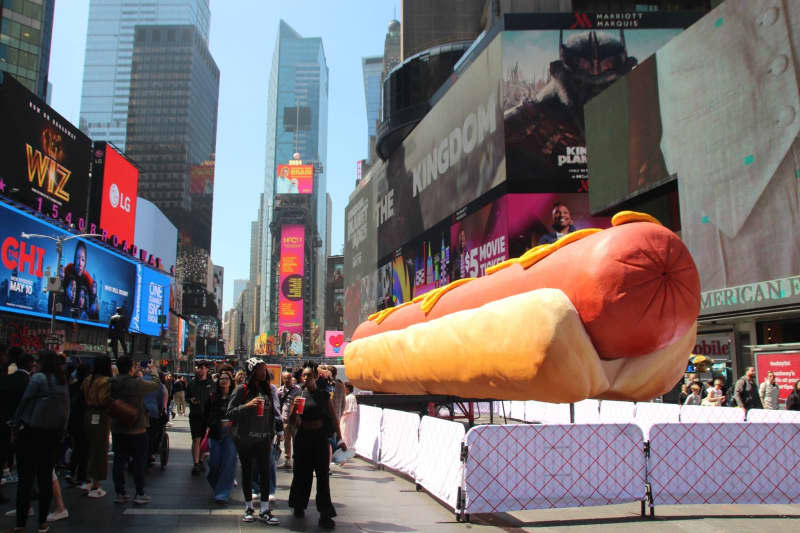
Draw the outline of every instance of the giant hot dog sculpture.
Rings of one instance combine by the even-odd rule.
[[[343,356],[348,377],[357,387],[377,392],[456,395],[461,397],[570,402],[591,398],[643,401],[670,390],[682,375],[696,336],[696,321],[700,306],[699,276],[689,251],[676,235],[648,215],[624,211],[613,217],[611,229],[579,230],[550,245],[536,246],[522,256],[491,267],[482,278],[456,281],[405,304],[376,313],[358,327]]]

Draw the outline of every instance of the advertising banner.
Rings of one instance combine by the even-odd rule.
[[[93,165],[92,206],[90,206],[90,221],[98,225],[100,232],[105,232],[115,246],[121,243],[129,245],[135,242],[139,172],[138,168],[108,143],[99,142],[94,145]]]
[[[507,198],[503,197],[478,210],[478,211],[451,225],[450,235],[453,251],[451,266],[451,280],[483,276],[487,267],[500,263],[509,258],[508,251],[508,237],[505,206]]]
[[[279,354],[285,356],[300,356],[303,352],[303,295],[304,273],[305,227],[301,225],[284,225],[281,230],[280,266],[279,275],[280,286],[279,291],[278,334]]]
[[[791,279],[800,272],[800,210],[798,206],[797,162],[800,157],[800,122],[796,116],[800,100],[791,34],[786,21],[800,16],[800,4],[789,2],[782,5],[790,12],[773,21],[768,32],[760,31],[761,26],[749,22],[763,15],[763,5],[743,0],[728,0],[664,46],[655,56],[628,75],[627,79],[594,99],[586,109],[592,179],[602,180],[597,206],[611,204],[615,198],[603,194],[609,187],[619,198],[656,185],[665,177],[678,180],[681,235],[697,265],[704,297],[700,316],[799,302]],[[595,207],[595,185],[590,190]],[[730,88],[724,95],[719,92],[720,87]]]
[[[282,164],[278,166],[275,191],[276,194],[312,194],[313,190],[314,166],[309,164],[297,165]]]
[[[448,284],[450,277],[450,236],[449,225],[447,227],[429,232],[421,239],[406,247],[409,250],[414,250],[410,258],[414,258],[413,298],[434,289]]]
[[[343,357],[344,351],[348,343],[344,339],[344,335],[342,331],[325,330],[325,357]]]
[[[376,211],[379,228],[379,257],[385,257],[505,180],[505,152],[503,141],[500,39],[496,38],[459,77],[430,111],[411,132],[390,158],[385,172],[376,173]]]
[[[393,265],[391,261],[379,267],[377,274],[377,310],[381,310],[385,308],[394,306],[393,299],[393,285],[394,281],[393,276]]]
[[[772,371],[775,375],[776,383],[779,387],[779,402],[783,405],[788,397],[791,393],[797,381],[800,380],[800,351],[791,351],[789,352],[764,352],[756,353],[756,366],[757,380],[759,385],[766,379],[768,372]]]
[[[171,278],[153,269],[137,264],[136,269],[136,295],[134,308],[129,327],[131,332],[140,333],[152,336],[157,336],[161,334],[162,325],[166,327],[169,310]]]
[[[85,232],[88,227],[87,212],[91,142],[88,137],[7,73],[1,73],[0,78],[0,115],[2,122],[0,129],[0,194],[26,205],[53,219],[60,220]]]
[[[588,176],[583,105],[633,69],[694,21],[697,16],[638,12],[634,13],[575,13],[551,14],[530,20],[525,31],[505,31],[502,35],[503,104],[507,178],[519,192],[587,192]]]
[[[723,362],[732,361],[735,353],[734,334],[731,330],[722,332],[704,333],[697,333],[697,339],[691,354],[700,355],[704,355],[715,361]]]
[[[136,263],[82,238],[64,242],[61,267],[57,265],[56,243],[53,239],[40,237],[23,238],[21,233],[54,236],[70,236],[67,232],[8,205],[0,203],[0,309],[7,311],[42,317],[50,317],[54,297],[56,306],[56,316],[62,319],[92,325],[106,325],[119,306],[128,318],[132,316],[136,282]],[[48,278],[58,277],[63,291],[59,293],[47,292]]]
[[[608,228],[611,224],[610,217],[592,217],[589,213],[589,199],[586,193],[570,193],[552,194],[542,193],[540,194],[510,194],[505,196],[509,242],[509,257],[519,257],[529,249],[537,245],[555,242],[559,237],[577,230],[589,228]]]
[[[413,298],[413,290],[415,263],[413,253],[409,247],[407,247],[409,253],[404,255],[402,251],[397,252],[391,264],[392,268],[392,307],[409,301]]]
[[[344,270],[343,256],[327,257],[327,277],[325,307],[325,327],[331,329],[342,330],[343,326],[344,303],[345,295],[343,270]]]

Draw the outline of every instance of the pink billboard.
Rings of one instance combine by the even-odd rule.
[[[326,330],[325,335],[325,357],[343,357],[344,351],[348,343],[348,342],[344,340],[344,335],[342,331],[336,331]]]
[[[304,254],[305,227],[301,225],[284,225],[281,229],[281,238],[279,276],[280,284],[279,299],[277,351],[279,355],[288,356],[300,356],[303,352],[303,300]]]
[[[506,214],[505,210],[506,198],[502,197],[451,225],[450,234],[453,252],[451,264],[451,280],[483,276],[487,268],[508,259],[508,240]]]

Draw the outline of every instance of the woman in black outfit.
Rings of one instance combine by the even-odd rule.
[[[797,380],[792,391],[786,401],[786,410],[800,411],[800,380]]]
[[[318,373],[316,363],[310,361],[305,363],[301,374],[302,388],[301,392],[294,400],[290,410],[289,423],[298,427],[294,442],[293,478],[290,491],[288,506],[293,508],[295,517],[302,517],[310,497],[312,478],[312,473],[316,475],[317,482],[316,505],[320,515],[319,526],[331,530],[336,526],[332,518],[337,515],[331,501],[329,479],[329,436],[334,429],[337,435],[342,435],[335,415],[332,402],[329,393],[317,386]],[[298,404],[301,400],[305,402],[302,414],[297,413]]]

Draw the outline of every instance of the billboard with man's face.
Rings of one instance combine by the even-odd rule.
[[[311,194],[313,191],[314,166],[309,164],[303,165],[296,165],[282,164],[278,166],[275,189],[275,194]]]

